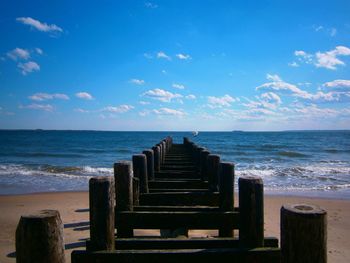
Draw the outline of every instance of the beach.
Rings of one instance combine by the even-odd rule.
[[[56,192],[52,193],[41,193],[21,195],[14,195],[0,196],[0,205],[1,209],[0,218],[0,224],[1,228],[0,237],[0,263],[11,263],[15,262],[15,232],[20,216],[25,214],[29,214],[42,209],[54,209],[59,211],[64,225],[64,237],[66,249],[66,256],[67,262],[70,262],[70,254],[75,249],[85,249],[85,239],[89,237],[89,233],[88,222],[89,218],[88,207],[88,192]],[[292,203],[305,203],[318,205],[327,211],[328,229],[328,262],[350,262],[350,200],[315,198],[295,196],[289,196],[265,195],[265,236],[274,236],[279,238],[279,228],[280,208],[283,204]],[[196,231],[195,236],[205,236],[209,233],[205,231],[201,232]],[[139,231],[135,234],[141,235],[147,232]],[[151,234],[148,229],[147,234]],[[158,232],[153,231],[154,235]]]

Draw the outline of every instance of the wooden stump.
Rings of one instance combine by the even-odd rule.
[[[139,205],[140,191],[140,183],[139,178],[133,177],[133,204],[134,206],[138,206]]]
[[[139,178],[139,185],[140,193],[148,193],[148,184],[147,165],[147,160],[146,155],[142,154],[132,155],[133,169],[133,171],[134,177]]]
[[[220,209],[223,211],[233,211],[234,209],[234,165],[233,163],[223,162],[225,163],[220,163],[219,184]],[[219,236],[222,237],[233,237],[233,229],[224,226],[219,229]]]
[[[209,190],[214,192],[218,191],[218,182],[219,172],[220,158],[218,155],[214,155],[210,154],[209,156],[208,154],[207,165],[207,174],[208,178]]]
[[[261,178],[257,177],[248,176],[246,177],[240,177],[238,182],[239,186],[239,198],[240,220],[239,238],[241,246],[246,247],[264,247],[264,213],[263,190],[263,182]]]
[[[90,215],[90,238],[89,249],[93,251],[104,250],[113,250],[114,248],[115,216],[114,205],[115,192],[114,177],[95,177],[90,179],[89,184],[89,193]]]
[[[155,172],[159,172],[160,170],[160,148],[159,146],[156,146],[152,147],[152,149],[154,153],[154,170]]]
[[[116,195],[116,211],[133,211],[133,201],[134,197],[133,192],[133,180],[132,163],[129,161],[122,161],[114,164],[115,187]],[[117,231],[117,237],[133,237],[133,229],[125,228],[118,228],[118,225],[116,225]]]
[[[285,263],[299,262],[304,263],[309,263],[314,262],[323,263],[327,262],[327,212],[321,208],[315,205],[305,204],[290,204],[286,205],[283,205],[281,209],[281,242],[282,262]]]
[[[150,150],[144,150],[143,153],[144,154],[146,155],[147,161],[147,172],[148,180],[154,180],[154,155],[153,150],[149,149]]]
[[[16,263],[65,263],[63,232],[63,225],[58,211],[54,210],[43,210],[35,214],[21,216],[21,217],[16,230]]]
[[[207,150],[202,150],[204,151],[201,151],[200,157],[201,169],[200,167],[201,175],[201,179],[204,181],[208,179],[207,170],[208,159],[207,161],[208,155],[211,153]]]

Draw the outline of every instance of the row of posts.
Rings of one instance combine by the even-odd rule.
[[[240,177],[238,181],[239,189],[239,238],[241,246],[246,247],[264,247],[264,214],[263,191],[263,180],[259,177]],[[203,181],[208,181],[208,186],[209,190],[214,192],[219,191],[219,202],[221,211],[234,211],[234,164],[229,162],[220,162],[220,156],[211,153],[203,147],[199,146],[185,137],[183,141],[184,145],[189,149],[192,154],[197,169]],[[233,237],[233,229],[222,227],[219,231],[219,237]]]
[[[125,161],[119,162],[114,165],[114,177],[94,177],[89,180],[90,223],[91,249],[96,250],[114,250],[115,232],[115,208],[121,211],[132,211],[134,204],[138,203],[137,188],[142,193],[148,193],[148,180],[154,180],[154,171],[159,171],[160,164],[164,161],[165,154],[174,142],[169,136],[149,150],[144,151],[141,155],[133,156],[133,162]],[[282,262],[327,262],[327,226],[326,211],[316,206],[307,204],[298,204],[294,205],[284,205],[281,209],[281,240]],[[42,262],[65,263],[63,227],[59,212],[54,210],[44,210],[39,213],[22,216],[16,230],[16,259],[17,263],[30,262]],[[239,189],[239,211],[240,215],[239,234],[240,243],[246,247],[256,247],[263,246],[264,239],[263,200],[263,186],[261,178],[251,177],[242,177],[238,179]],[[184,139],[184,144],[190,147],[198,170],[204,180],[208,180],[210,190],[215,191],[219,190],[220,198],[220,210],[225,211],[234,211],[233,187],[234,177],[234,164],[221,162],[219,156],[211,154],[188,139]],[[219,236],[233,236],[232,229],[219,229]],[[118,236],[132,236],[131,230],[125,229],[119,229]]]
[[[155,179],[155,172],[160,171],[160,165],[164,162],[166,154],[172,146],[173,141],[171,137],[167,137],[150,149],[142,151],[142,154],[136,154],[132,156],[132,162],[128,161],[121,161],[114,164],[114,177],[95,177],[90,179],[89,186],[90,210],[90,235],[91,239],[90,246],[91,250],[114,250],[115,226],[115,213],[114,208],[118,211],[133,211],[134,205],[139,205],[139,198],[140,194],[149,193],[148,182]],[[133,237],[133,229],[122,229],[118,228],[118,237]]]

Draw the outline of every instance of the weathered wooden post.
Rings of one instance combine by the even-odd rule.
[[[234,163],[224,162],[220,163],[219,182],[219,187],[220,209],[223,211],[234,211]],[[233,237],[233,229],[229,227],[223,226],[219,229],[219,236],[222,237]]]
[[[261,178],[257,177],[248,176],[246,177],[240,177],[238,182],[239,184],[239,202],[240,220],[239,239],[241,246],[246,247],[264,247],[264,213],[263,190],[263,182]]]
[[[159,146],[156,146],[152,147],[152,149],[154,153],[154,170],[155,172],[159,172],[160,170],[160,148]]]
[[[190,140],[186,137],[183,137],[183,143],[186,147],[188,145],[189,141]]]
[[[147,159],[145,154],[137,154],[132,156],[133,167],[133,171],[134,177],[139,178],[140,192],[141,193],[147,193],[149,192],[148,187],[147,165]]]
[[[139,178],[135,177],[133,177],[133,204],[134,206],[138,206],[139,205],[140,189],[140,182]]]
[[[309,263],[314,262],[323,263],[327,263],[327,212],[321,208],[315,205],[305,204],[288,204],[281,207],[281,241],[282,263],[289,263],[296,262]]]
[[[191,154],[192,152],[192,157],[195,165],[197,169],[198,167],[198,160],[197,156],[198,146],[195,144],[193,144],[192,150]]]
[[[164,154],[163,147],[162,143],[158,143],[157,145],[159,148],[159,164],[161,165],[163,162],[163,156]]]
[[[116,211],[133,211],[133,180],[132,163],[129,161],[121,161],[114,164],[115,187],[116,197]],[[133,229],[128,228],[126,227],[120,228],[116,224],[117,232],[117,237],[133,237]]]
[[[165,157],[167,152],[166,143],[165,141],[162,141],[163,151],[162,159],[162,163],[166,162],[165,161]]]
[[[197,149],[196,156],[197,168],[199,173],[201,173],[201,160],[200,155],[201,157],[201,152],[205,150],[205,148],[203,147],[198,147]]]
[[[142,153],[145,154],[147,159],[147,172],[148,180],[154,180],[154,155],[153,150],[150,149],[142,151],[144,152]]]
[[[209,190],[214,192],[218,191],[218,183],[219,173],[220,157],[217,155],[215,155],[209,154],[207,158],[207,172],[208,180]]]
[[[207,161],[208,155],[211,153],[207,150],[202,150],[200,154],[200,158],[201,168],[200,167],[201,177],[202,181],[203,181],[207,180],[208,176],[207,175],[207,165],[208,165],[207,163],[208,159]]]
[[[65,263],[63,232],[63,225],[58,211],[54,210],[43,210],[34,214],[21,216],[20,220],[17,226],[16,233],[16,263],[46,263],[48,262],[53,263]]]
[[[90,241],[88,249],[93,251],[102,250],[114,250],[115,226],[115,212],[114,210],[115,206],[114,201],[115,196],[115,192],[114,177],[94,177],[89,180],[89,193],[90,227]]]

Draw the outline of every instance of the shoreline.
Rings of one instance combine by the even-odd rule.
[[[85,239],[89,237],[89,216],[88,209],[89,203],[87,191],[67,191],[65,192],[50,192],[0,196],[0,224],[1,228],[0,237],[0,262],[5,263],[14,263],[15,239],[15,230],[21,215],[44,209],[54,209],[59,211],[64,225],[64,238],[66,246],[66,256],[67,262],[70,262],[70,254],[75,249],[79,250],[84,249]],[[292,203],[308,203],[318,205],[327,210],[328,230],[328,262],[350,262],[350,219],[350,200],[310,197],[279,195],[270,195],[266,192],[264,196],[265,236],[273,236],[279,238],[279,231],[280,209],[283,204]],[[137,234],[157,235],[160,232],[156,230],[138,230]],[[210,231],[196,231],[190,232],[191,236],[205,236],[210,235]],[[236,206],[238,202],[238,198],[236,194],[235,199]]]
[[[345,200],[350,201],[350,191],[341,194],[337,191],[332,192],[330,191],[318,191],[320,190],[312,191],[294,191],[284,190],[286,191],[278,190],[264,190],[264,197],[289,197],[291,198],[296,197],[312,199],[318,199]],[[70,193],[88,193],[88,190],[64,190],[62,191],[50,191],[38,192],[7,194],[0,194],[0,198],[3,197],[19,196],[36,195],[42,195]],[[235,193],[238,193],[238,189],[235,188]],[[320,195],[321,192],[325,195]]]

